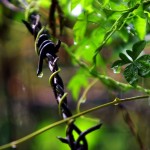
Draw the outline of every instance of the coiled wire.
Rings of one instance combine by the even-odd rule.
[[[42,77],[43,73],[42,72],[43,62],[44,58],[48,60],[48,66],[52,74],[49,79],[49,81],[53,89],[55,97],[57,101],[59,107],[59,111],[63,118],[64,119],[69,117],[73,115],[68,107],[67,100],[67,95],[64,91],[64,87],[63,82],[60,76],[59,75],[60,70],[57,65],[58,58],[56,54],[57,53],[59,48],[60,48],[61,42],[59,39],[56,45],[50,39],[50,35],[47,29],[41,25],[40,18],[39,14],[36,12],[32,12],[28,17],[28,21],[23,20],[23,22],[30,32],[34,37],[35,41],[35,49],[39,57],[39,60],[37,72],[37,76]],[[66,138],[58,137],[58,139],[62,142],[67,144],[70,146],[71,150],[88,150],[88,144],[86,139],[85,136],[89,133],[95,130],[100,128],[102,124],[100,122],[98,125],[94,126],[83,132],[74,124],[75,120],[70,120],[67,125],[66,136]],[[73,131],[77,133],[78,134],[78,138],[76,139],[74,138]]]

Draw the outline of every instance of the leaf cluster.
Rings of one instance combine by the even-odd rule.
[[[126,54],[122,53],[119,54],[120,60],[115,61],[112,66],[112,67],[116,73],[117,73],[121,66],[126,65],[127,65],[124,70],[123,74],[128,83],[134,86],[137,84],[139,77],[139,76],[144,78],[149,77],[150,77],[150,55],[144,55],[140,56],[141,52],[142,52],[146,45],[146,41],[142,40],[134,44],[131,50],[126,50]]]
[[[79,61],[82,61],[88,65],[89,69],[93,66],[97,66],[97,70],[98,76],[106,75],[106,63],[110,61],[104,59],[100,52],[105,47],[109,49],[116,49],[115,45],[118,41],[124,43],[126,49],[127,49],[128,44],[132,45],[133,41],[141,41],[134,44],[131,50],[126,50],[126,53],[127,54],[121,53],[119,54],[120,60],[116,61],[112,66],[115,72],[120,72],[121,67],[125,65],[126,67],[123,74],[128,83],[133,86],[137,85],[139,77],[149,77],[149,55],[140,56],[146,44],[144,40],[146,35],[149,30],[149,23],[150,19],[149,6],[150,2],[148,1],[120,0],[115,1],[113,0],[88,0],[90,1],[82,0],[83,1],[71,0],[71,11],[79,5],[83,8],[75,23],[73,28],[74,38],[74,46],[70,50]],[[80,84],[77,86],[74,78],[83,76],[84,68],[81,67],[80,69],[72,79],[68,86],[68,87],[72,92],[74,96],[73,97],[77,99],[80,89],[86,85],[87,85],[89,76],[86,74],[82,80],[78,78]],[[78,63],[73,60],[73,62],[76,66]]]

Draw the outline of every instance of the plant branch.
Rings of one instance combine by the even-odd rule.
[[[100,73],[96,70],[92,68],[93,69],[89,69],[90,67],[85,63],[80,60],[73,54],[68,46],[64,43],[62,45],[64,48],[68,53],[80,66],[81,67],[84,69],[90,74],[94,77],[98,79],[103,82],[103,83],[109,87],[110,87],[110,85],[118,89],[124,90],[128,90],[135,89],[139,91],[141,91],[145,93],[150,94],[150,89],[146,89],[138,85],[137,86],[133,86],[129,84],[127,84],[117,81],[112,78],[111,77],[99,74]]]
[[[96,79],[92,81],[87,87],[84,91],[82,95],[78,101],[77,106],[77,111],[79,114],[80,110],[81,103],[85,103],[86,101],[86,96],[91,88],[93,88],[91,87],[95,85],[94,84],[99,80],[97,79]]]
[[[63,120],[58,121],[52,124],[42,128],[26,136],[15,141],[13,141],[7,144],[0,146],[0,150],[4,150],[4,149],[12,147],[16,147],[17,145],[22,143],[42,133],[57,126],[67,122],[70,120],[77,118],[91,112],[101,109],[105,107],[111,106],[113,105],[117,105],[117,104],[129,101],[133,101],[141,99],[145,99],[149,98],[149,95],[144,95],[146,96],[141,96],[133,97],[122,99],[117,98],[114,100],[110,102],[100,105],[84,111],[80,113],[74,115]]]
[[[109,39],[116,31],[121,29],[130,16],[131,13],[138,8],[141,4],[141,3],[137,3],[135,6],[129,9],[125,10],[121,13],[121,15],[115,22],[110,29],[110,30],[107,31],[104,37],[104,39],[100,46],[95,50],[95,53],[93,57],[93,62],[95,66],[96,64],[96,58],[98,54],[102,49]],[[146,5],[150,4],[150,1],[144,1],[142,4],[142,5]]]

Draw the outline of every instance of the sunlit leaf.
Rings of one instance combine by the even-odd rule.
[[[150,55],[144,55],[142,56],[136,61],[138,69],[138,72],[139,76],[144,77],[150,77]]]
[[[92,33],[91,38],[92,43],[97,47],[101,44],[104,38],[104,36],[106,32],[104,29],[104,27],[103,29],[100,25],[99,27],[95,29]]]
[[[137,84],[138,80],[138,70],[137,66],[133,65],[135,64],[131,64],[125,68],[124,73],[123,73],[125,78],[129,84],[133,85],[133,86]]]
[[[85,43],[83,43],[85,44],[78,49],[78,50],[80,54],[81,58],[88,62],[92,62],[93,54],[94,54],[94,50],[96,49],[95,45],[92,44],[92,41],[91,43],[89,42]]]
[[[110,11],[109,14],[109,20],[114,20],[118,19],[121,15],[121,13],[120,12],[116,12]],[[108,11],[107,10],[107,12],[108,12]]]
[[[128,9],[127,5],[126,5],[123,3],[119,3],[111,1],[110,0],[109,5],[112,10],[124,10]]]
[[[86,29],[87,21],[77,21],[73,29],[74,31],[75,37],[75,41],[78,42],[83,39]]]
[[[82,0],[82,5],[84,8],[90,6],[91,6],[91,5],[93,1],[94,0]]]
[[[142,18],[146,17],[145,16],[143,8],[143,5],[141,5],[136,9],[135,9],[133,13],[135,14],[133,15],[140,16]]]
[[[84,9],[85,10],[89,12],[93,12],[94,10],[92,6],[93,0],[81,0],[79,1]]]
[[[94,51],[96,48],[96,47],[90,39],[91,38],[87,39],[89,38],[84,38],[84,40],[82,40],[82,41],[78,43],[78,48],[76,49],[74,54],[75,54],[77,58],[84,60],[84,61],[89,63],[92,62],[92,59]]]
[[[102,17],[101,14],[94,12],[90,14],[89,13],[87,20],[88,18],[88,22],[96,23],[100,23],[98,22],[100,21]]]
[[[85,87],[89,84],[88,83],[86,76],[83,72],[85,72],[83,70],[79,70],[76,74],[76,76],[75,74],[69,82],[68,86],[67,87],[71,92],[74,99],[77,100],[78,97],[80,93],[81,88]]]
[[[81,1],[75,0],[71,0],[71,10],[73,10],[80,2]]]
[[[102,0],[102,6],[105,7],[109,2],[109,0]]]
[[[143,18],[139,16],[136,16],[133,23],[134,23],[134,26],[136,30],[138,37],[142,40],[143,40],[146,34],[146,24],[147,22],[146,18]]]
[[[50,7],[50,1],[48,0],[38,0],[39,5],[43,7],[48,8]]]
[[[84,38],[84,35],[86,31],[87,23],[87,15],[84,13],[82,13],[78,18],[78,19],[73,28],[74,33],[75,37],[75,41],[78,42]]]

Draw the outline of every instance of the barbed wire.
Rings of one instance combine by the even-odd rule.
[[[60,76],[59,75],[60,70],[57,65],[58,58],[56,54],[57,53],[59,48],[60,48],[61,42],[59,39],[56,45],[50,39],[50,35],[48,31],[45,27],[43,27],[40,21],[40,16],[37,12],[33,12],[29,14],[27,21],[23,20],[23,22],[35,39],[35,48],[39,57],[39,62],[37,72],[37,76],[42,77],[43,73],[42,72],[43,62],[44,58],[48,60],[48,66],[50,70],[52,73],[49,80],[50,83],[52,88],[59,107],[59,111],[64,119],[69,117],[73,115],[72,114],[68,106],[67,101],[67,95],[64,91],[64,87],[63,82]],[[71,150],[88,150],[88,144],[86,139],[85,136],[91,132],[92,132],[100,128],[102,124],[100,123],[95,126],[90,128],[85,131],[82,132],[75,124],[75,120],[72,120],[67,123],[66,138],[58,137],[58,139],[62,142],[67,144],[70,146]],[[74,136],[73,132],[77,132],[78,137],[76,140]]]

